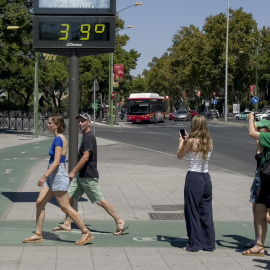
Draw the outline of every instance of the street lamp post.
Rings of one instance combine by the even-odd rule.
[[[256,56],[256,61],[255,74],[256,78],[255,76],[255,92],[254,94],[257,98],[258,96],[258,79],[257,74],[258,76],[257,71],[258,64],[257,66],[258,56],[258,51],[257,49]],[[254,107],[255,107],[255,112],[259,111],[258,110],[258,103],[256,103]]]
[[[142,2],[136,2],[136,3],[125,8],[120,10],[120,11],[117,12],[117,14],[123,11],[124,10],[125,10],[131,7],[136,6],[142,5]]]
[[[225,118],[225,122],[227,122],[228,106],[228,44],[229,26],[229,0],[228,1],[227,16],[227,20],[226,37],[226,56],[225,73],[225,104],[224,108]]]
[[[34,93],[34,138],[38,138],[38,115],[39,101],[38,82],[38,65],[39,53],[36,52],[35,55],[35,68]],[[15,30],[23,28],[24,26],[30,22],[30,20],[23,25],[21,26],[9,26],[8,25],[7,30]]]
[[[109,121],[110,125],[113,125],[113,101],[112,97],[113,89],[113,53],[110,53],[109,56],[109,114],[110,118]],[[122,9],[116,13],[117,15],[121,12],[131,7],[136,6],[142,5],[142,2],[136,2],[136,3],[127,7],[123,9]],[[135,27],[131,25],[126,28],[129,28],[133,28]],[[121,30],[127,29],[125,28]]]

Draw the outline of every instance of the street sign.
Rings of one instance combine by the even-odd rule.
[[[257,104],[259,102],[259,98],[255,96],[253,96],[251,100],[251,101],[253,104]]]
[[[205,100],[205,105],[207,108],[210,104],[209,100]]]
[[[216,99],[212,99],[212,104],[216,104],[215,105],[217,104],[217,100]]]
[[[233,105],[233,113],[240,113],[240,104],[238,103],[234,104]]]

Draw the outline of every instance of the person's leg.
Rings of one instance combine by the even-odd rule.
[[[242,253],[244,255],[248,255],[253,253],[258,253],[258,255],[262,255],[264,254],[264,250],[263,248],[267,232],[267,226],[266,217],[267,209],[265,205],[260,203],[257,203],[256,208],[256,214],[255,225],[257,233],[257,241],[256,245],[252,248]]]
[[[186,178],[184,192],[184,210],[186,223],[186,227],[188,239],[188,242],[185,250],[195,252],[203,249],[201,241],[202,235],[199,204],[203,195],[204,189],[204,182],[199,180],[199,173],[192,172],[188,172]]]
[[[202,234],[201,237],[201,243],[204,251],[213,251],[216,249],[215,244],[215,232],[213,219],[212,202],[212,185],[210,177],[211,176],[207,173],[201,175],[205,178],[201,180],[205,182],[204,191],[204,193],[201,200],[200,204],[200,208],[201,230]]]
[[[115,231],[114,235],[118,235],[123,234],[123,232],[127,230],[130,227],[125,227],[125,221],[119,217],[119,216],[115,209],[107,200],[103,199],[102,201],[97,203],[100,206],[104,209],[105,209],[108,214],[115,220],[117,228],[116,233]]]
[[[49,201],[53,198],[54,194],[53,193],[49,188],[49,187],[44,185],[41,190],[37,199],[36,204],[36,231],[34,235],[32,237],[24,239],[24,241],[25,243],[37,240],[42,239],[42,229],[45,217],[45,207],[48,201]]]
[[[84,190],[81,185],[80,182],[77,178],[74,178],[71,182],[69,186],[68,193],[68,195],[70,199],[70,205],[73,206],[73,197],[77,200],[79,200],[84,193]],[[66,230],[70,231],[71,229],[71,219],[67,214],[65,220],[63,224],[52,229],[55,231],[59,231]]]
[[[85,193],[92,203],[96,203],[104,209],[105,209],[108,214],[114,219],[116,223],[117,229],[114,235],[119,235],[123,234],[126,230],[130,228],[130,226],[125,226],[125,222],[124,220],[120,218],[115,209],[107,200],[105,200],[98,182],[98,179],[86,178],[79,178],[80,183],[83,188]]]
[[[266,217],[267,223],[270,224],[270,213],[268,212],[267,211]]]
[[[86,228],[86,227],[81,218],[79,214],[71,207],[68,194],[66,191],[55,191],[54,193],[57,200],[60,206],[62,211],[74,221],[74,222],[79,228],[82,232],[82,238],[74,244],[79,243],[80,245],[85,244],[93,240],[94,238],[91,234],[90,230]]]
[[[71,231],[71,225],[72,221],[70,217],[67,214],[64,222],[64,223],[52,229],[55,231]],[[73,198],[69,198],[69,202],[72,207],[73,207],[73,202],[74,202]]]

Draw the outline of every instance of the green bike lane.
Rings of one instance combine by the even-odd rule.
[[[116,224],[112,221],[85,220],[85,224],[91,231],[95,238],[89,245],[97,247],[177,247],[181,248],[185,246],[187,241],[185,225],[185,221],[133,221],[129,220],[125,222],[132,227],[123,235],[114,237],[113,232]],[[23,239],[31,236],[35,229],[35,221],[22,221],[0,221],[0,246],[27,246],[31,245],[52,246],[73,246],[75,242],[81,237],[81,231],[74,227],[71,232],[62,231],[58,233],[51,229],[59,224],[60,220],[45,220],[43,230],[44,243],[38,244],[26,244],[22,243]],[[216,245],[217,249],[222,248],[228,248],[242,251],[244,244],[254,237],[253,223],[231,222],[215,222],[216,238]],[[270,245],[269,237],[267,237],[266,246]]]
[[[1,173],[0,180],[0,246],[20,246],[31,245],[54,246],[73,246],[75,241],[80,238],[80,231],[76,228],[69,232],[55,232],[51,229],[59,224],[60,220],[45,220],[43,231],[43,235],[45,240],[43,244],[22,244],[23,239],[31,236],[35,228],[35,222],[30,220],[18,220],[14,221],[8,220],[4,220],[3,216],[7,210],[12,204],[16,204],[16,197],[21,187],[27,179],[27,175],[33,166],[44,159],[48,155],[48,151],[52,136],[48,136],[46,140],[34,141],[11,147],[0,149],[0,169]],[[187,241],[186,236],[185,221],[167,221],[151,220],[147,221],[135,220],[126,220],[126,224],[132,226],[124,236],[113,236],[115,225],[114,221],[94,220],[86,220],[85,223],[92,232],[95,237],[94,241],[88,245],[103,247],[184,247]],[[217,248],[229,248],[239,250],[243,250],[243,244],[254,238],[253,222],[215,222]],[[268,236],[265,245],[270,246],[270,240]]]
[[[27,140],[23,141],[23,138],[21,138],[22,142],[21,144],[14,146],[0,149],[0,211],[0,220],[10,203],[14,201],[16,198],[17,193],[23,183],[23,182],[27,180],[27,176],[34,165],[39,162],[43,160],[48,155],[48,151],[51,137],[50,139],[49,135],[47,138],[43,136],[42,140],[32,140],[28,142]]]

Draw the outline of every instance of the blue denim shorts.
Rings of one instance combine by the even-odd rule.
[[[70,182],[69,179],[68,174],[65,168],[65,164],[64,163],[60,163],[60,164],[50,176],[49,176],[44,184],[44,185],[48,187],[53,191],[68,191],[69,183]],[[48,169],[50,166],[49,164]]]
[[[250,190],[251,192],[250,196],[250,200],[249,201],[253,203],[257,203],[258,198],[257,193],[258,190],[261,185],[261,180],[258,170],[256,170],[255,173],[254,181],[253,182]]]

